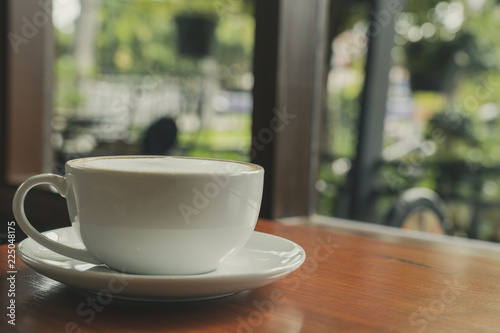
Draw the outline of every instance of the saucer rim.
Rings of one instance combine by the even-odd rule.
[[[212,278],[220,278],[223,276],[229,276],[233,279],[239,277],[246,277],[245,273],[222,275],[213,275],[220,269],[225,266],[224,262],[220,268],[210,272],[199,274],[193,274],[189,275],[181,274],[162,275],[158,274],[139,274],[123,272],[115,270],[103,264],[101,265],[95,265],[95,267],[101,266],[109,271],[78,271],[71,268],[63,267],[56,265],[47,265],[55,269],[57,269],[65,272],[69,271],[79,273],[83,272],[88,275],[105,276],[115,273],[134,277],[134,279],[163,280],[171,280],[180,279],[184,280],[189,279],[201,279],[206,280]],[[258,231],[253,231],[251,237],[256,237],[254,236],[273,238],[276,240],[289,242],[300,249],[298,250],[304,254],[300,261],[291,263],[284,266],[269,269],[263,272],[256,272],[251,274],[261,274],[269,277],[269,271],[276,271],[280,272],[284,270],[287,271],[289,267],[297,265],[297,269],[304,262],[306,253],[301,246],[294,242],[282,237]],[[37,265],[44,265],[20,252],[20,248],[27,245],[22,244],[26,242],[34,242],[38,247],[46,248],[42,245],[30,238],[26,238],[17,245],[16,251],[24,263],[26,258]],[[74,232],[71,226],[49,230],[44,232],[41,234],[60,231],[67,231]],[[87,265],[88,263],[59,254],[57,254],[72,261],[77,261]],[[241,248],[241,250],[245,250],[248,243]],[[238,253],[234,255],[237,257]]]
[[[297,249],[296,260],[281,266],[253,272],[228,273],[221,275],[215,274],[217,271],[194,275],[149,275],[125,273],[113,270],[106,266],[102,265],[107,271],[81,271],[71,267],[65,267],[55,264],[51,265],[40,261],[23,252],[23,248],[33,244],[39,247],[45,248],[28,237],[19,243],[16,251],[21,260],[36,272],[64,284],[89,291],[95,291],[101,289],[98,285],[105,279],[117,274],[130,278],[134,285],[146,283],[164,284],[166,286],[170,284],[197,284],[202,283],[209,284],[234,283],[242,282],[243,286],[220,292],[208,292],[201,295],[191,295],[187,292],[185,296],[174,291],[170,292],[163,291],[162,295],[141,295],[135,292],[125,293],[116,297],[128,300],[153,301],[170,301],[207,299],[221,297],[239,292],[264,286],[286,276],[299,268],[306,259],[306,253],[300,245],[292,241],[282,237],[254,230],[251,237],[263,237],[274,240],[274,242],[286,242]],[[74,232],[71,226],[50,230],[45,232]],[[83,283],[72,283],[72,276],[78,280],[82,279],[82,273],[87,281]],[[83,262],[60,255],[72,261]],[[247,249],[248,242],[241,250]],[[249,282],[249,276],[255,281]],[[96,287],[90,287],[93,283]]]

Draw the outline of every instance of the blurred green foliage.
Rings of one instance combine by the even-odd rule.
[[[422,122],[422,142],[427,148],[425,152],[417,149],[399,158],[396,162],[381,165],[380,176],[377,222],[382,223],[390,204],[401,191],[409,187],[423,186],[466,199],[457,201],[450,199],[448,203],[452,212],[457,234],[466,235],[472,212],[472,203],[478,199],[485,204],[479,215],[480,225],[479,238],[500,241],[500,202],[500,177],[494,173],[500,162],[500,110],[500,66],[499,61],[500,41],[494,32],[500,29],[500,4],[493,0],[482,2],[425,0],[421,1],[408,1],[403,12],[395,16],[396,26],[395,47],[393,51],[394,64],[408,69],[415,112],[412,116],[415,123]],[[330,91],[328,95],[328,118],[332,120],[323,153],[329,156],[321,166],[318,185],[319,201],[318,213],[328,215],[337,215],[339,203],[345,202],[344,194],[349,192],[349,171],[336,172],[333,166],[336,160],[347,158],[355,162],[355,151],[357,140],[357,127],[363,79],[350,80],[339,90]],[[372,13],[357,2],[351,9],[345,8],[342,14],[354,19],[341,19],[345,22],[335,36],[354,31],[356,27],[367,22]],[[364,60],[367,54],[359,51],[346,68],[357,76],[364,77]],[[385,138],[385,144],[397,143],[392,138]]]
[[[93,68],[88,73],[79,73],[75,48],[79,37],[75,29],[81,28],[76,20],[74,29],[55,30],[56,51],[55,68],[56,85],[55,92],[55,114],[69,118],[85,105],[84,93],[81,84],[85,79],[119,82],[142,82],[141,77],[153,76],[158,77],[175,78],[191,107],[198,105],[200,98],[200,78],[206,75],[203,59],[180,56],[178,49],[178,33],[175,18],[180,15],[208,17],[216,22],[213,57],[217,65],[215,76],[219,90],[248,90],[251,85],[245,77],[252,71],[254,32],[253,1],[245,0],[160,0],[107,0],[99,2],[97,13],[93,18],[97,27],[94,44],[85,46],[91,49],[94,56]],[[238,128],[239,133],[227,132],[222,133],[206,128],[194,133],[180,133],[179,143],[190,146],[191,153],[199,153],[199,149],[191,146],[198,141],[204,149],[222,150],[228,146],[227,142],[250,141],[250,114],[240,114],[249,129]],[[132,125],[128,129],[131,137],[139,137],[143,129]],[[83,28],[88,34],[92,29]],[[88,4],[81,2],[82,6]]]
[[[199,75],[202,70],[200,61],[179,56],[177,52],[177,31],[174,20],[176,16],[181,14],[198,15],[212,15],[218,22],[215,34],[215,48],[214,57],[218,64],[218,75],[224,88],[229,89],[239,89],[239,80],[244,73],[251,72],[253,49],[253,34],[254,26],[252,1],[228,0],[207,1],[195,0],[186,1],[174,0],[157,1],[141,0],[139,1],[101,1],[97,20],[98,30],[94,54],[96,58],[95,67],[90,75],[96,79],[104,75],[149,75],[153,69],[156,73],[175,76]],[[56,30],[56,72],[58,81],[64,91],[66,83],[77,80],[76,65],[70,63],[76,61],[74,56],[75,38],[74,32],[66,33]],[[74,107],[76,99],[62,96],[57,99],[58,107]],[[63,95],[76,95],[76,92],[65,91]],[[73,89],[77,89],[77,85],[71,85]]]

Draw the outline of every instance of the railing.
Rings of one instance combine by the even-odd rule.
[[[377,167],[379,175],[379,181],[370,194],[378,208],[377,216],[372,216],[372,222],[385,224],[384,219],[402,192],[408,189],[416,187],[427,187],[437,192],[447,205],[451,206],[457,204],[467,208],[468,218],[466,219],[458,213],[452,214],[467,222],[464,230],[463,221],[456,229],[466,233],[469,238],[478,238],[483,214],[486,210],[496,209],[500,208],[500,165],[485,165],[480,163],[461,160],[447,161],[442,161],[427,159],[423,159],[416,162],[405,162],[398,160],[386,161],[382,159]],[[332,215],[348,218],[348,210],[342,206],[351,204],[350,198],[352,183],[349,172],[342,177],[332,175],[329,179],[324,180],[331,186],[335,187],[337,191],[336,202],[332,202]],[[324,155],[321,160],[326,166],[339,158],[331,155]]]

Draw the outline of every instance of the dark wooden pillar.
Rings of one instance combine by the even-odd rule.
[[[314,184],[316,180],[319,136],[319,118],[323,105],[325,87],[324,80],[326,61],[325,62],[329,0],[297,0],[263,1],[256,0],[256,23],[254,73],[255,77],[251,159],[264,167],[266,171],[264,196],[261,215],[270,218],[277,218],[291,216],[309,215],[314,208]]]

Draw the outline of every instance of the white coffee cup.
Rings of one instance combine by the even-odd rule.
[[[221,266],[223,261],[241,249],[254,231],[260,208],[263,186],[264,168],[254,164],[220,160],[157,156],[117,156],[76,159],[65,163],[65,177],[53,174],[42,174],[29,178],[18,188],[13,201],[13,211],[19,225],[27,235],[50,250],[75,259],[96,264],[105,264],[111,268],[129,273],[162,275],[171,274],[200,274],[212,271]],[[25,196],[30,189],[41,184],[53,185],[61,196],[65,197],[73,227],[85,246],[84,250],[69,247],[48,238],[37,231],[27,219],[24,210]]]

